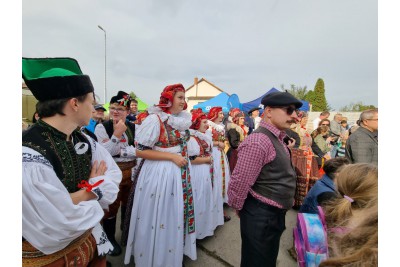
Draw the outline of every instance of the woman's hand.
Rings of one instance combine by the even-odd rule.
[[[180,155],[174,154],[173,153],[171,160],[173,162],[179,167],[182,167],[187,165],[188,163],[186,159]]]

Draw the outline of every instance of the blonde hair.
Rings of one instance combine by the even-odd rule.
[[[358,163],[344,166],[336,177],[336,182],[338,191],[342,196],[342,197],[332,200],[325,206],[326,220],[328,227],[340,225],[345,225],[353,214],[353,211],[367,207],[367,205],[372,205],[377,201],[378,189],[378,169],[376,165],[367,163]],[[344,198],[345,195],[353,200],[352,203],[348,198]]]
[[[378,204],[376,198],[369,203],[373,205],[363,210],[363,215],[357,226],[345,235],[336,239],[331,245],[332,257],[323,262],[319,266],[321,267],[334,266],[369,267],[378,266]]]

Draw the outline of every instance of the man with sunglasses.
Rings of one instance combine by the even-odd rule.
[[[298,109],[303,103],[287,92],[275,92],[265,96],[261,102],[265,108],[263,118],[258,129],[248,136],[238,148],[238,162],[232,174],[228,190],[229,205],[236,210],[240,220],[242,244],[242,253],[241,266],[264,266],[275,266],[279,250],[280,238],[285,228],[285,217],[287,210],[293,206],[296,183],[296,173],[291,162],[290,151],[284,141],[286,135],[285,130],[298,120]]]

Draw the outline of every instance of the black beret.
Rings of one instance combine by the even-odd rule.
[[[302,106],[302,102],[289,93],[287,92],[272,92],[262,98],[261,102],[264,106],[264,108],[267,106],[273,107],[276,106],[288,106],[292,104],[298,109]]]
[[[253,108],[248,111],[248,115],[251,115],[253,111],[258,110],[261,108],[259,107],[255,107]]]

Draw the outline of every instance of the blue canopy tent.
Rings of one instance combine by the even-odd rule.
[[[299,110],[307,112],[310,110],[309,102],[304,100],[299,100],[303,103],[302,107],[299,108]]]
[[[269,91],[260,97],[256,99],[249,102],[245,103],[242,104],[242,110],[246,112],[251,109],[255,107],[262,107],[261,102],[261,101],[264,96],[273,92],[278,92],[280,91],[275,88],[271,88]],[[299,110],[308,112],[310,109],[309,104],[310,103],[304,100],[300,100],[303,104],[301,108],[299,108]]]
[[[273,92],[277,92],[280,91],[274,88],[271,88],[270,90],[258,98],[248,102],[244,103],[242,103],[242,110],[246,112],[246,113],[251,109],[255,107],[260,107],[261,109],[261,101],[264,96]]]
[[[198,109],[196,108],[201,108],[203,112],[209,112],[210,109],[215,106],[221,106],[224,113],[229,112],[229,108],[227,102],[229,97],[227,93],[223,92],[218,95],[204,102],[198,104],[193,106],[193,108]]]
[[[229,98],[227,102],[227,105],[229,109],[234,108],[240,108],[238,109],[242,110],[242,105],[239,100],[239,98],[237,94],[232,94]]]

